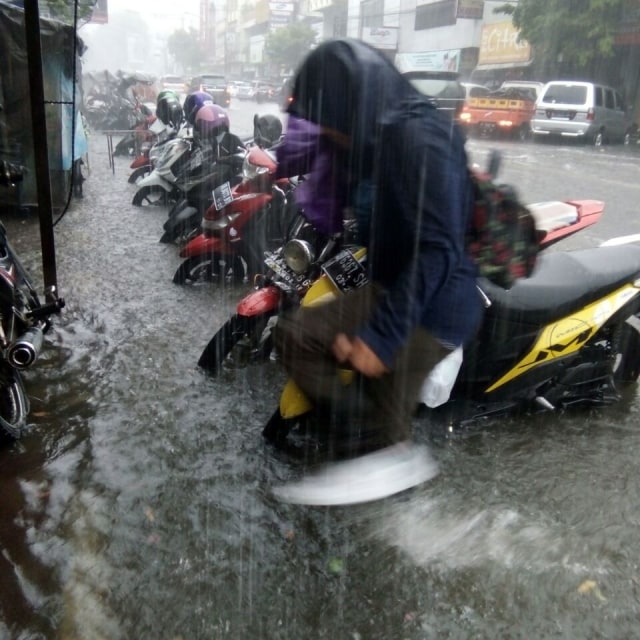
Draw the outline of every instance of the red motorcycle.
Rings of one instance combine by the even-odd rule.
[[[172,281],[177,284],[191,284],[216,281],[226,277],[245,279],[261,270],[265,253],[280,245],[283,241],[292,212],[288,195],[295,186],[295,180],[287,178],[275,179],[276,163],[274,156],[266,150],[254,145],[244,159],[241,182],[232,188],[228,182],[217,187],[213,192],[213,203],[205,212],[202,222],[202,233],[188,242],[181,250],[180,256],[185,259],[175,273]]]

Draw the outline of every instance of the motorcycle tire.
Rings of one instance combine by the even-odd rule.
[[[163,226],[164,231],[160,241],[164,243],[171,243],[193,237],[200,229],[202,220],[202,214],[194,207],[186,205],[179,209],[173,208]]]
[[[613,377],[616,387],[620,390],[625,389],[636,382],[640,374],[640,318],[636,315],[629,317],[622,326],[618,335],[613,370]]]
[[[2,371],[0,371],[0,433],[14,439],[16,439],[20,437],[28,415],[30,406],[21,376],[19,372],[8,366],[4,366]]]
[[[151,170],[151,166],[142,166],[137,168],[132,172],[128,178],[128,183],[132,184],[136,184],[138,180],[150,174]]]
[[[161,187],[153,185],[155,186],[146,186],[142,187],[137,191],[132,200],[132,205],[140,207],[165,206],[170,202],[167,192]]]
[[[289,422],[283,418],[279,408],[277,408],[272,415],[264,427],[262,433],[263,436],[269,443],[281,448],[285,442],[291,426]]]
[[[264,360],[269,356],[272,346],[271,335],[263,341],[263,333],[269,321],[273,314],[264,314],[253,317],[240,316],[236,314],[231,316],[212,338],[203,351],[198,361],[198,366],[204,369],[212,375],[218,375],[223,371],[227,360],[234,348],[242,346],[240,364],[247,364],[251,361]]]
[[[178,268],[173,277],[173,283],[180,285],[194,285],[214,282],[218,282],[227,277],[239,280],[244,279],[244,266],[239,256],[224,257],[218,254],[207,254],[209,255],[195,256],[186,259]]]

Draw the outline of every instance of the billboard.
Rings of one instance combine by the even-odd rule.
[[[531,62],[531,47],[527,41],[518,41],[519,32],[510,21],[486,24],[482,27],[481,40],[479,52],[478,65],[499,64],[525,64]]]

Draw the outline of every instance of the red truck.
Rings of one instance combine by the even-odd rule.
[[[526,81],[505,81],[498,90],[483,96],[471,97],[466,100],[460,115],[460,123],[465,129],[469,135],[492,136],[505,136],[526,140],[530,134],[530,121],[535,112],[535,101],[544,84],[540,82]]]

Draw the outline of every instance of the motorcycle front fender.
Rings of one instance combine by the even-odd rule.
[[[158,186],[165,190],[165,191],[170,192],[173,190],[173,185],[163,178],[159,173],[157,169],[153,169],[149,175],[141,179],[137,184],[138,188],[141,188],[147,186]]]
[[[181,258],[188,258],[216,253],[221,254],[226,254],[231,253],[228,246],[224,243],[222,239],[218,237],[209,237],[201,234],[190,240],[181,250],[179,254]]]
[[[250,317],[276,311],[281,301],[282,294],[281,290],[274,286],[267,286],[256,290],[244,297],[237,306],[237,314],[241,316]]]
[[[167,222],[170,226],[173,222],[175,224],[182,223],[194,219],[199,219],[202,217],[199,211],[194,207],[188,205],[176,212],[168,218]]]
[[[133,161],[130,166],[131,169],[134,169],[145,166],[152,166],[149,159],[148,155],[140,155],[136,157]]]
[[[296,418],[312,410],[313,406],[309,398],[299,387],[291,377],[286,382],[280,397],[279,406],[281,417],[287,420]],[[345,386],[351,384],[354,378],[354,374],[353,370],[339,369],[338,374],[342,382]]]

